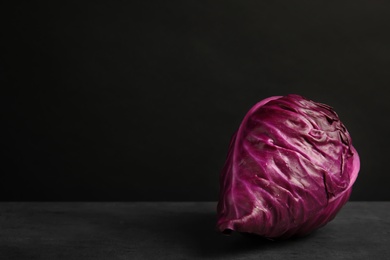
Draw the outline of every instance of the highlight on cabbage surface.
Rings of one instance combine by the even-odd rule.
[[[255,234],[271,239],[284,239],[293,236],[303,236],[331,221],[350,197],[352,186],[358,175],[360,164],[358,153],[352,145],[351,137],[337,115],[330,106],[312,101],[298,95],[270,97],[258,103],[248,112],[231,140],[227,158],[220,177],[220,196],[217,209],[218,218],[217,229],[226,233],[233,231]]]

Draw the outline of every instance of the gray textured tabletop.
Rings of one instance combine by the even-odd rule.
[[[100,202],[1,202],[0,207],[0,259],[201,259],[205,258],[218,259],[366,259],[390,259],[390,202],[349,202],[332,222],[307,237],[276,242],[235,234],[227,236],[214,232],[216,202],[166,202],[162,203]]]

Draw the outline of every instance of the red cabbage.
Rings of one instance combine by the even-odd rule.
[[[351,193],[351,188],[356,179],[360,166],[359,155],[352,145],[351,138],[347,130],[331,107],[327,105],[314,102],[297,95],[271,97],[261,101],[248,111],[236,133],[232,137],[226,162],[220,177],[220,197],[217,209],[218,216],[217,229],[222,232],[234,231],[255,234],[271,239],[284,239],[293,236],[303,236],[331,221],[349,198]]]

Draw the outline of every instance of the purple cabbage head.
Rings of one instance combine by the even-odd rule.
[[[351,138],[347,130],[331,107],[327,105],[314,102],[297,95],[271,97],[261,101],[248,111],[236,133],[232,137],[226,162],[220,177],[220,197],[217,209],[218,213],[217,229],[222,232],[228,232],[233,231],[256,234],[271,239],[283,239],[293,236],[303,236],[331,221],[349,198],[352,186],[356,179],[360,166],[360,160],[357,152],[352,145]]]

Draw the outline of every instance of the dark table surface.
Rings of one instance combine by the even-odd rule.
[[[228,236],[214,232],[216,202],[168,202],[160,203],[149,202],[145,203],[119,202],[1,202],[0,207],[0,259],[201,259],[205,258],[218,259],[366,259],[390,259],[390,202],[349,202],[332,222],[307,237],[276,242],[235,234]]]

